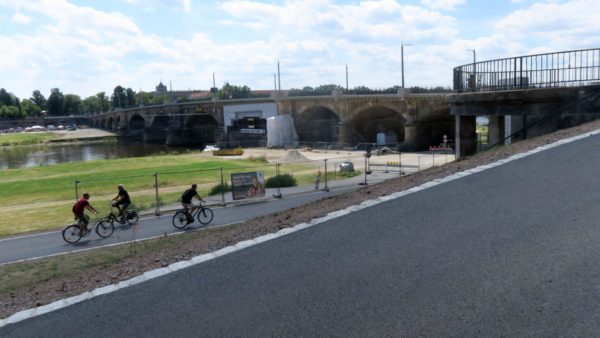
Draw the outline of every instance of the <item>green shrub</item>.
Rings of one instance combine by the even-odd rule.
[[[219,184],[212,187],[209,193],[210,196],[219,194],[229,192],[231,191],[231,187],[228,182],[224,182],[223,184],[219,183]]]
[[[296,186],[297,184],[296,178],[292,176],[294,175],[288,174],[281,174],[283,175],[278,175],[270,177],[267,179],[265,184],[267,188],[288,187]]]
[[[264,163],[268,163],[268,160],[267,160],[265,155],[260,155],[262,156],[252,156],[248,157],[248,160],[256,162]]]
[[[349,178],[357,176],[361,174],[361,171],[359,170],[348,172],[350,171],[340,171],[334,174],[338,177],[345,177]],[[332,177],[329,174],[328,172],[328,177]]]

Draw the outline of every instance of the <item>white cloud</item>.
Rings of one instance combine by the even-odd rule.
[[[255,1],[227,1],[222,4],[222,9],[236,20],[229,20],[228,24],[285,33],[292,36],[318,36],[324,39],[344,38],[381,40],[390,39],[395,40],[444,39],[457,33],[455,20],[451,17],[442,15],[438,12],[414,6],[402,5],[396,0],[362,1],[357,4],[339,5],[327,0],[307,0],[303,1],[291,0],[279,6]]]
[[[467,0],[421,0],[421,3],[425,6],[429,7],[429,8],[445,10],[453,10],[456,6],[464,4]]]
[[[182,0],[183,4],[183,6],[184,12],[189,13],[191,10],[192,0]]]
[[[27,24],[31,22],[31,18],[18,12],[14,14],[11,20],[13,22],[19,24]]]
[[[526,8],[515,11],[494,24],[495,30],[510,39],[518,41],[527,46],[522,52],[561,50],[575,49],[589,47],[597,47],[600,42],[600,27],[598,23],[600,19],[600,2],[593,0],[575,0],[562,2],[554,1],[533,4]]]

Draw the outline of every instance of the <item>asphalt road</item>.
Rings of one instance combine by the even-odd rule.
[[[0,337],[126,336],[131,337],[265,336],[482,337],[595,337],[600,333],[600,211],[600,184],[598,180],[600,137],[594,136],[412,194],[270,241],[128,288],[0,329]]]

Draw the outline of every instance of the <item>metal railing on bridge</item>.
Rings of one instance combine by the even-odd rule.
[[[454,68],[454,90],[460,92],[470,91],[474,92],[485,91],[497,91],[536,88],[544,88],[591,85],[600,84],[600,48],[596,48],[523,56],[485,61],[467,64]]]

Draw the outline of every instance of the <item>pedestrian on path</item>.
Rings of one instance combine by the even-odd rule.
[[[321,177],[321,173],[320,169],[319,169],[316,175],[315,180],[315,190],[318,190],[319,188],[320,181]]]

